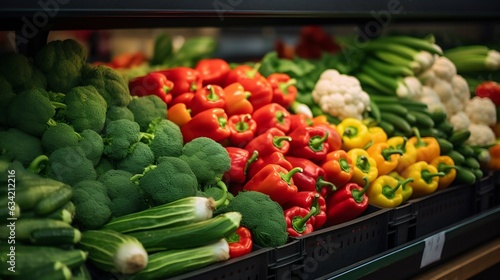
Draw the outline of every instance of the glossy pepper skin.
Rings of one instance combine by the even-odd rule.
[[[487,165],[487,167],[491,170],[500,170],[500,145],[499,143],[495,143],[497,144],[493,145],[488,149],[491,156],[491,158]]]
[[[212,108],[204,111],[198,114],[181,127],[181,131],[183,135],[184,141],[185,143],[189,142],[194,139],[200,137],[207,137],[219,142],[228,138],[230,134],[230,130],[227,126],[227,116],[222,108]]]
[[[412,187],[407,184],[409,183],[401,184],[400,191],[403,199],[402,202],[405,202],[412,196],[413,192],[413,191]],[[392,172],[387,175],[393,177],[399,181],[403,181],[406,179],[411,179],[409,178],[405,178],[401,176],[398,172],[394,171]]]
[[[311,192],[307,191],[299,191],[285,206],[286,209],[296,206],[310,210],[312,207],[316,207],[316,213],[313,214],[314,218],[313,229],[315,230],[319,229],[323,227],[327,219],[326,214],[326,202],[323,196],[318,193],[314,191]]]
[[[183,93],[190,92],[195,92],[202,87],[202,81],[198,71],[194,69],[189,67],[180,66],[164,70],[156,71],[165,75],[167,79],[173,82],[174,86],[171,93],[174,98],[179,95]]]
[[[250,141],[244,148],[251,151],[257,150],[260,155],[264,156],[272,154],[274,152],[279,152],[283,154],[287,153],[290,147],[291,137],[288,136],[282,131],[277,128],[271,128],[264,133],[259,135]]]
[[[166,76],[160,73],[153,73],[148,74],[144,76],[134,78],[130,80],[128,85],[131,95],[138,96],[155,95],[162,99],[166,104],[172,101],[172,96],[169,92],[173,89],[174,83],[166,78]]]
[[[203,86],[211,84],[216,85],[222,85],[225,81],[226,77],[229,73],[231,69],[229,65],[225,60],[218,58],[207,58],[199,60],[194,69],[198,72],[201,78]]]
[[[300,157],[309,159],[314,162],[318,163],[324,160],[329,150],[328,137],[328,132],[322,129],[315,127],[301,127],[288,134],[291,138],[289,154],[296,157]]]
[[[189,108],[191,107],[193,96],[194,98],[194,93],[190,92],[188,92],[178,95],[174,98],[172,100],[168,105],[171,106],[173,106],[180,103],[184,104]]]
[[[415,136],[411,137],[408,142],[414,145],[416,149],[417,156],[416,161],[424,161],[430,163],[432,160],[440,155],[440,147],[438,142],[435,138],[430,136],[428,137],[421,137],[419,130],[415,128],[414,131]]]
[[[251,93],[249,100],[255,111],[259,108],[272,102],[273,94],[272,87],[268,80],[258,72],[258,69],[245,65],[239,65],[232,69],[226,78],[225,86],[237,82],[243,86],[245,90]]]
[[[291,114],[290,117],[290,128],[289,132],[291,132],[296,129],[300,127],[307,126],[313,126],[313,119],[306,115],[301,113],[296,113],[298,114]]]
[[[342,141],[342,148],[347,151],[356,148],[363,148],[370,142],[371,138],[367,125],[366,125],[360,120],[352,118],[344,118],[337,126],[337,130],[341,137]]]
[[[418,161],[407,168],[401,175],[402,177],[407,178],[412,178],[415,180],[409,184],[413,190],[412,198],[416,198],[431,194],[436,191],[439,181],[438,177],[446,175],[442,172],[439,172],[435,167],[424,161]]]
[[[313,127],[321,129],[328,133],[327,144],[328,142],[328,152],[339,150],[342,148],[342,140],[338,132],[334,126],[329,124],[314,124]]]
[[[326,172],[319,166],[313,162],[305,158],[286,156],[286,158],[290,164],[294,167],[298,167],[302,168],[303,172],[296,173],[293,177],[295,183],[300,193],[301,191],[318,192],[321,196],[326,196],[332,192],[336,190],[336,186],[329,181],[325,180],[326,176]]]
[[[375,180],[378,175],[378,171],[376,161],[370,156],[366,150],[359,148],[354,148],[347,152],[348,156],[352,159],[353,167],[354,171],[352,176],[351,181],[359,184],[363,184],[364,178],[365,176],[371,182]]]
[[[244,149],[235,147],[225,147],[226,151],[227,151],[231,161],[231,166],[229,170],[225,172],[223,176],[224,182],[232,184],[241,184],[247,181],[247,177],[248,171],[250,167],[259,157],[257,150],[252,153]]]
[[[367,193],[369,204],[382,208],[395,208],[403,203],[403,195],[401,191],[401,186],[408,183],[413,181],[413,178],[409,178],[403,181],[400,181],[394,177],[387,175],[381,175],[373,182],[372,182],[370,187],[367,191]]]
[[[253,112],[252,117],[257,123],[257,129],[256,133],[259,135],[265,132],[270,128],[277,128],[285,133],[285,134],[289,132],[291,123],[290,114],[287,109],[280,105],[276,103],[271,103],[261,107]]]
[[[285,218],[287,225],[287,232],[290,237],[296,237],[305,235],[310,233],[314,231],[314,227],[315,219],[314,214],[317,208],[313,207],[310,209],[295,206],[292,207],[284,211]]]
[[[192,117],[191,112],[184,103],[178,103],[168,108],[167,118],[171,121],[178,125],[180,127],[181,127],[190,121]]]
[[[369,180],[364,176],[365,183],[364,188],[355,183],[349,183],[326,198],[327,212],[327,220],[324,226],[330,226],[335,225],[349,221],[361,215],[368,207],[368,199],[366,192],[369,187]]]
[[[396,168],[398,164],[400,156],[404,153],[402,150],[395,148],[391,146],[385,142],[380,143],[374,143],[366,150],[371,157],[375,160],[379,176],[388,174]]]
[[[288,170],[276,164],[268,164],[254,176],[244,185],[243,190],[252,191],[257,191],[269,195],[271,199],[277,202],[278,204],[283,205],[289,201],[298,191],[298,190],[293,181],[292,176],[298,172],[302,172],[301,168],[295,168]]]
[[[229,255],[231,259],[239,257],[248,254],[252,251],[253,247],[253,243],[251,231],[247,227],[240,226],[230,235],[225,239],[228,243],[229,247]]]
[[[448,156],[444,155],[442,155],[432,160],[430,164],[436,168],[438,172],[443,172],[444,176],[437,178],[439,179],[438,184],[437,190],[441,190],[446,188],[455,180],[456,176],[456,169],[455,164],[452,158]]]
[[[243,114],[241,115],[234,115],[229,117],[227,125],[231,133],[229,137],[229,143],[233,146],[244,148],[254,137],[256,132],[257,127],[257,123],[252,118],[250,114]]]
[[[374,127],[368,127],[368,130],[370,134],[371,138],[371,139],[368,145],[374,144],[377,143],[383,143],[387,142],[388,138],[387,134],[382,128],[377,126],[372,126]]]
[[[273,73],[267,77],[267,79],[271,85],[273,90],[273,94],[272,101],[273,103],[277,103],[286,108],[287,108],[295,101],[298,92],[296,86],[297,80],[293,79],[288,75],[283,73]]]
[[[269,155],[261,156],[254,162],[252,164],[248,170],[248,178],[252,178],[256,174],[262,169],[266,166],[270,164],[275,164],[280,166],[286,169],[286,170],[290,170],[293,168],[292,164],[288,161],[282,153],[278,151],[274,152]]]
[[[478,85],[475,90],[475,96],[481,97],[484,98],[489,98],[494,103],[496,107],[500,107],[500,84],[494,81],[485,81]]]
[[[219,108],[224,109],[225,105],[225,97],[223,88],[219,86],[210,84],[202,88],[195,93],[191,101],[190,107],[193,116],[205,110],[215,108]]]
[[[342,150],[337,150],[332,152],[328,153],[325,159],[321,164],[321,166],[325,172],[327,180],[340,188],[350,181],[354,173],[354,168],[353,163],[351,158],[346,151]]]
[[[248,99],[251,95],[250,92],[246,91],[240,83],[233,83],[224,87],[225,99],[225,110],[228,115],[229,116],[241,114],[252,114],[254,109],[252,105]]]
[[[417,161],[417,152],[415,146],[411,143],[410,143],[406,137],[398,136],[393,136],[388,139],[387,142],[388,145],[396,149],[399,149],[403,151],[403,154],[399,158],[397,167],[395,169],[398,173],[403,171],[409,166]]]

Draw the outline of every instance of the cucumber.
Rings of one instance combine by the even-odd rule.
[[[441,131],[447,135],[447,136],[451,136],[452,132],[453,134],[454,129],[453,125],[447,121],[443,121],[435,126],[435,128],[439,129]]]
[[[404,116],[404,117],[407,122],[412,126],[415,126],[417,123],[417,117],[413,114],[409,112]]]
[[[476,176],[476,180],[478,180],[482,178],[483,178],[484,174],[482,170],[479,168],[472,168],[470,169],[472,173]]]
[[[43,198],[35,205],[34,210],[35,214],[41,216],[46,215],[54,211],[63,206],[68,202],[69,202],[72,197],[73,193],[72,188],[67,185],[65,185],[49,194]]]
[[[381,112],[381,116],[382,120],[387,122],[393,125],[395,129],[396,130],[400,131],[405,135],[410,136],[408,135],[412,135],[412,129],[410,124],[404,118],[391,113],[387,113]]]
[[[470,146],[464,143],[464,144],[459,145],[455,147],[455,151],[456,150],[460,153],[465,157],[470,157],[475,155],[474,149]]]
[[[33,209],[38,202],[49,194],[53,192],[62,187],[61,185],[57,185],[40,185],[22,189],[16,191],[15,201],[20,207],[24,211],[28,211]],[[7,195],[0,198],[0,205],[7,205],[8,199]],[[17,189],[17,183],[16,186]]]
[[[393,125],[391,123],[381,120],[377,125],[383,129],[389,137],[394,135],[395,129]]]
[[[64,227],[66,228],[47,228],[37,229],[32,231],[30,240],[32,244],[43,245],[56,245],[75,244],[79,242],[81,238],[81,233],[78,229],[74,228],[70,228]]]
[[[143,245],[148,252],[153,252],[165,250],[180,249],[186,249],[209,244],[227,236],[236,230],[240,224],[242,216],[239,212],[228,212],[207,220],[182,226],[127,233],[132,236],[138,239]]]
[[[479,162],[476,158],[472,156],[467,156],[469,157],[465,157],[465,159],[463,165],[469,168],[474,169],[480,169],[480,167],[481,167]]]
[[[68,201],[65,205],[48,214],[49,215],[40,216],[36,215],[33,211],[25,212],[23,212],[22,217],[25,218],[44,218],[57,220],[65,222],[69,224],[71,224],[75,215],[75,208],[74,204],[70,201]]]
[[[373,101],[370,98],[370,110],[369,112],[370,114],[377,123],[381,121],[381,115],[380,109],[377,103]]]
[[[68,228],[73,228],[70,224],[60,221],[52,219],[42,218],[20,218],[15,222],[16,241],[29,241],[31,237],[31,233],[35,230],[41,229]],[[0,229],[0,238],[8,238],[10,233],[10,228],[6,226],[2,226]]]
[[[380,103],[382,104],[378,104],[379,110],[380,108],[381,113],[392,113],[400,116],[405,117],[408,112],[408,109],[405,107],[399,104],[392,104]]]
[[[448,140],[455,146],[459,146],[466,142],[469,138],[471,134],[471,132],[467,129],[462,129],[460,130],[455,130],[449,138]]]
[[[441,155],[445,155],[452,151],[454,147],[452,143],[449,141],[443,138],[438,138],[440,137],[436,138],[436,139],[439,145],[440,149],[440,153]]]
[[[435,125],[434,121],[428,114],[421,112],[413,110],[412,110],[408,112],[416,117],[416,121],[415,125],[420,129],[421,128],[433,128]]]
[[[71,270],[67,266],[61,262],[58,261],[50,265],[33,270],[35,271],[25,273],[20,275],[15,278],[17,280],[30,280],[34,279],[39,280],[68,280],[73,279]]]
[[[453,150],[445,154],[452,158],[453,161],[455,165],[461,166],[464,162],[465,161],[465,157],[462,154],[455,150]]]
[[[454,182],[460,183],[463,184],[474,184],[477,180],[477,178],[475,174],[471,169],[461,166],[457,166],[455,167],[456,171],[456,176]]]
[[[435,111],[430,113],[433,120],[435,124],[438,124],[446,120],[447,116],[445,112],[443,111]]]

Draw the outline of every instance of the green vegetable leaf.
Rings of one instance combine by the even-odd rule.
[[[180,49],[176,52],[174,57],[172,61],[173,65],[177,66],[181,66],[194,67],[197,62],[201,59],[211,57],[215,51],[217,44],[215,39],[211,37],[201,36],[203,37],[198,37],[187,39]]]
[[[157,37],[155,41],[154,48],[153,58],[151,60],[150,64],[153,65],[159,65],[164,64],[172,58],[173,54],[173,46],[172,39],[169,34],[163,33],[158,36]]]

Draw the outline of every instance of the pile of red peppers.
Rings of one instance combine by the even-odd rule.
[[[260,74],[256,67],[242,65],[231,68],[227,62],[221,59],[212,58],[200,60],[195,68],[179,67],[153,72],[145,76],[131,80],[129,84],[132,94],[139,95],[155,94],[167,103],[168,118],[179,126],[186,143],[197,137],[208,137],[220,143],[226,148],[231,160],[231,169],[224,174],[225,182],[232,193],[236,194],[240,191],[257,191],[267,194],[273,200],[282,206],[287,223],[289,236],[300,236],[325,227],[343,222],[361,215],[368,205],[365,193],[368,185],[359,185],[350,181],[354,171],[352,160],[342,148],[342,141],[337,129],[324,118],[318,117],[314,118],[300,114],[292,114],[288,109],[295,100],[297,95],[296,81],[285,74],[275,73],[266,77]]]

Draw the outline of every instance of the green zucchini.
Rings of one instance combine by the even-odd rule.
[[[72,280],[92,280],[92,277],[89,270],[87,269],[86,265],[84,265],[72,270],[72,272],[73,275]]]
[[[129,233],[129,235],[138,239],[144,246],[148,252],[152,252],[175,249],[184,249],[206,245],[227,236],[236,230],[240,224],[242,216],[239,212],[227,212],[211,219],[195,223],[174,227],[156,229]]]
[[[436,138],[435,138],[439,145],[440,149],[440,153],[441,155],[445,155],[452,151],[454,147],[452,143],[449,141],[443,138],[438,137]]]
[[[395,104],[380,103],[378,106],[382,114],[383,113],[391,113],[395,114],[399,116],[405,117],[408,113],[408,109],[405,107],[399,104]]]
[[[448,139],[448,140],[454,144],[454,146],[459,146],[464,143],[468,140],[471,134],[471,132],[467,129],[463,129],[459,130],[455,130]]]
[[[370,108],[369,113],[377,123],[381,121],[380,109],[377,103],[370,99]]]
[[[474,149],[471,146],[464,143],[460,145],[455,147],[455,151],[456,150],[460,153],[465,157],[470,157],[475,155]]]
[[[467,157],[466,156],[463,165],[472,169],[480,169],[480,167],[481,167],[479,162],[475,157],[471,156]]]
[[[25,273],[20,275],[15,278],[17,280],[30,280],[34,279],[39,280],[68,280],[72,279],[72,273],[70,269],[66,265],[58,261],[50,265],[33,270],[35,271]]]
[[[430,113],[433,120],[435,124],[439,124],[444,121],[446,120],[447,116],[445,112],[443,111],[435,111]]]
[[[40,200],[61,187],[61,185],[40,185],[22,189],[18,189],[16,192],[15,202],[20,206],[23,211],[27,211],[32,210],[35,206]],[[8,199],[7,195],[0,198],[0,205],[7,205]]]
[[[78,229],[65,227],[66,228],[44,228],[33,230],[31,234],[30,240],[32,244],[43,245],[56,245],[75,244],[79,242],[81,238],[81,233]]]
[[[71,186],[65,185],[58,189],[48,194],[44,197],[35,205],[33,210],[35,214],[41,216],[46,215],[52,212],[65,205],[71,199],[73,192]]]
[[[48,214],[49,215],[40,216],[36,215],[33,211],[25,212],[23,212],[22,217],[25,218],[44,218],[57,220],[65,222],[69,224],[71,224],[75,215],[75,208],[74,204],[70,201],[68,201],[65,205]]]
[[[456,171],[456,176],[454,182],[457,182],[463,184],[474,184],[477,180],[476,174],[470,169],[462,166],[457,166],[455,167]]]
[[[452,132],[453,134],[454,129],[453,125],[447,121],[444,121],[434,126],[448,136],[451,136]]]
[[[68,228],[73,228],[70,224],[58,220],[43,218],[20,218],[15,222],[16,241],[29,241],[31,237],[31,233],[35,230],[41,229]],[[0,238],[8,238],[10,233],[10,228],[7,226],[2,226],[0,229]]]
[[[460,166],[464,163],[465,159],[465,158],[462,154],[455,150],[453,150],[445,154],[452,158],[453,161],[455,165],[459,165]]]
[[[416,117],[416,121],[415,125],[420,129],[421,128],[433,128],[435,125],[434,121],[428,114],[418,111],[412,110],[408,112]]]
[[[399,116],[392,113],[386,113],[382,112],[381,115],[381,119],[393,125],[395,129],[396,130],[400,131],[405,135],[411,135],[412,133],[412,129],[410,124],[404,118]]]
[[[404,116],[404,117],[407,122],[412,126],[415,126],[417,123],[417,117],[413,114],[409,112]]]

